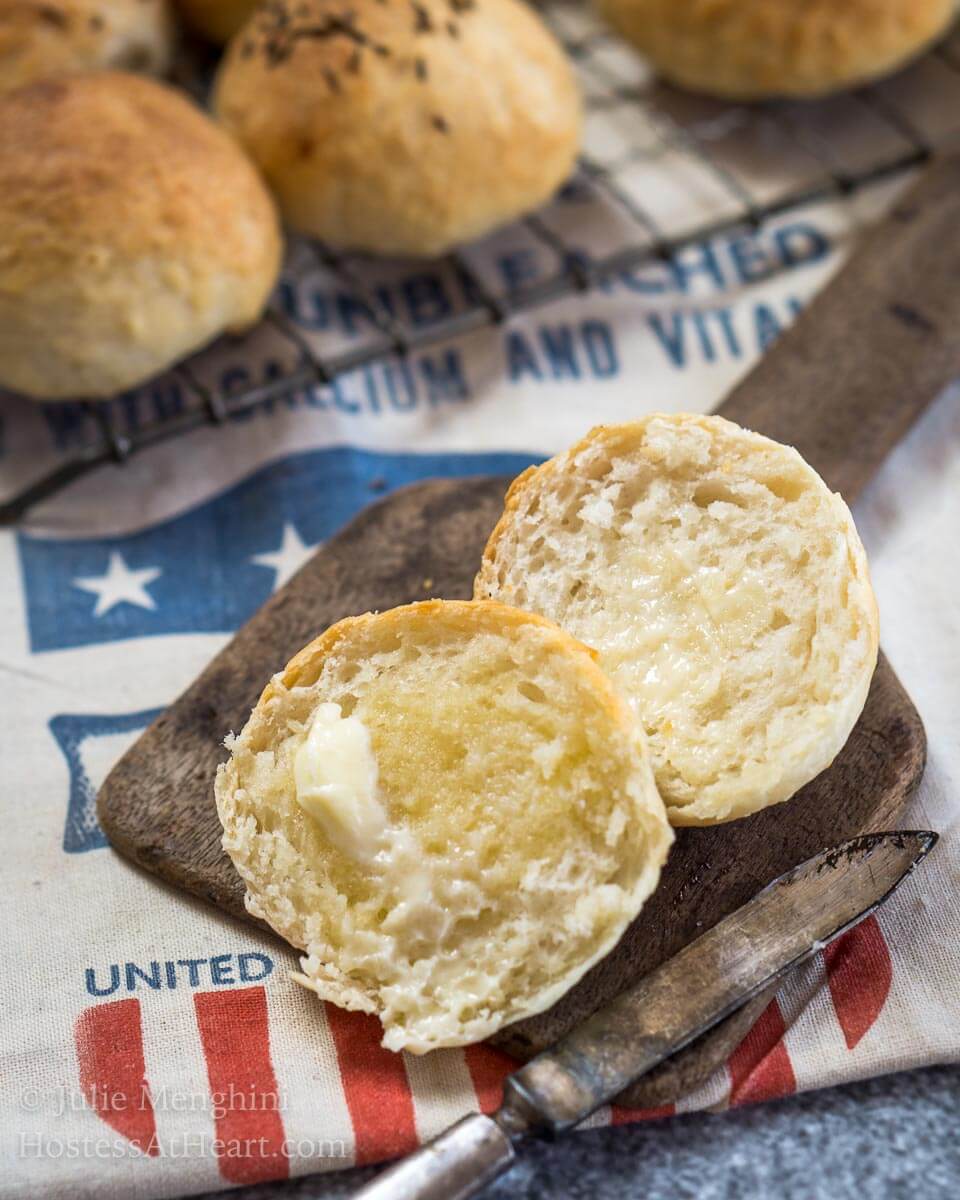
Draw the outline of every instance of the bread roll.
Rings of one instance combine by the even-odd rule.
[[[177,0],[177,5],[188,25],[210,41],[220,44],[227,42],[242,26],[250,17],[261,0]]]
[[[173,39],[173,23],[165,0],[0,0],[0,91],[10,90],[32,81],[65,73],[111,67],[162,75],[170,65]]]
[[[97,73],[35,83],[0,97],[0,385],[43,399],[107,396],[141,383],[227,329],[239,329],[258,319],[279,270],[281,243],[273,204],[258,176],[231,139],[180,93],[145,78],[119,73]]]
[[[491,603],[430,601],[341,621],[305,648],[269,683],[216,779],[216,800],[224,831],[223,844],[247,886],[246,907],[304,953],[300,982],[341,1007],[377,1014],[384,1024],[384,1046],[416,1052],[472,1042],[552,1004],[614,945],[656,884],[672,836],[650,771],[642,730],[588,651],[544,619]]]
[[[600,8],[611,24],[643,53],[666,79],[683,87],[724,98],[751,100],[773,97],[815,97],[868,82],[896,70],[945,32],[957,9],[953,0],[709,0],[599,0]]]
[[[865,555],[847,507],[794,450],[714,416],[654,415],[630,424],[596,429],[572,449],[519,477],[508,494],[505,511],[488,543],[474,593],[544,614],[599,652],[599,661],[632,704],[647,731],[657,783],[674,825],[707,825],[737,818],[787,799],[830,764],[844,744],[865,702],[878,651],[877,615]]]
[[[221,120],[247,148],[276,193],[287,223],[336,247],[382,254],[433,256],[479,236],[545,202],[570,173],[577,147],[580,117],[578,93],[565,55],[535,14],[518,0],[387,0],[358,7],[338,0],[274,0],[259,10],[229,48],[216,83],[215,108]]]

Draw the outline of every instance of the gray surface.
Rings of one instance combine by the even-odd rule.
[[[485,1192],[485,1200],[533,1200],[542,1196],[577,1200],[821,1200],[937,1200],[960,1197],[960,1069],[941,1067],[895,1075],[723,1114],[697,1114],[656,1123],[575,1133],[556,1143],[526,1146],[517,1167]],[[376,1172],[369,1169],[305,1178],[281,1185],[267,1185],[230,1192],[231,1200],[340,1200]]]

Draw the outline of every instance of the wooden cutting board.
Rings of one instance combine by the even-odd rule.
[[[247,921],[240,881],[222,850],[211,786],[226,732],[241,727],[267,679],[320,630],[344,616],[433,596],[468,598],[483,545],[499,514],[507,478],[424,482],[397,492],[362,512],[255,615],[194,683],[141,737],[107,777],[98,799],[99,820],[114,847],[149,871]],[[864,242],[844,269],[721,407],[722,414],[797,447],[851,502],[907,427],[960,368],[960,164],[956,158],[942,159]],[[735,908],[781,872],[833,842],[893,825],[924,771],[925,743],[921,720],[882,654],[864,712],[847,745],[832,766],[786,804],[713,829],[681,829],[658,890],[615,950],[549,1011],[503,1030],[494,1043],[525,1060]],[[666,1103],[699,1084],[740,1040],[768,998],[763,996],[631,1089],[625,1100],[640,1106]]]

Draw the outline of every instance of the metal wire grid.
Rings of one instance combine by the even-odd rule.
[[[653,82],[639,59],[584,12],[582,5],[560,2],[544,11],[577,67],[585,92],[588,134],[575,185],[589,188],[605,213],[600,224],[616,228],[619,245],[596,254],[587,252],[550,219],[550,210],[527,217],[517,225],[551,265],[530,282],[504,289],[493,287],[469,250],[449,255],[443,267],[456,274],[468,303],[438,320],[418,327],[397,317],[369,280],[370,260],[338,253],[316,242],[299,240],[300,261],[320,268],[345,289],[374,334],[333,352],[320,352],[304,328],[274,301],[264,320],[293,350],[294,362],[279,378],[229,391],[203,381],[203,351],[170,372],[190,401],[177,413],[124,433],[114,400],[81,405],[92,435],[82,448],[0,506],[0,522],[16,522],[35,505],[92,470],[207,425],[221,425],[271,401],[308,388],[328,385],[341,375],[388,356],[403,356],[493,325],[654,261],[670,262],[686,247],[737,229],[757,229],[770,218],[813,202],[847,194],[922,164],[953,131],[941,118],[954,114],[960,122],[960,37],[956,34],[903,76],[838,99],[813,104],[725,105],[680,95]],[[660,162],[690,166],[711,182],[715,195],[707,215],[679,228],[670,226],[641,195]],[[778,172],[787,153],[801,156],[806,174],[771,194],[755,162],[769,151]],[[932,125],[914,81],[931,68],[940,75]],[[943,88],[955,88],[955,104],[943,103]],[[846,147],[837,130],[847,129]]]

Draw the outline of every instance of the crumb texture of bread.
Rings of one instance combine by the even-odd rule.
[[[276,208],[255,170],[232,139],[183,95],[160,82],[122,72],[97,72],[41,81],[0,96],[0,384],[41,400],[106,397],[143,382],[225,330],[240,330],[257,320],[278,276],[282,247]]]
[[[176,6],[187,24],[194,30],[212,42],[221,44],[227,42],[244,24],[258,7],[260,0],[176,0]]]
[[[625,425],[598,428],[572,449],[519,477],[510,491],[503,516],[488,543],[474,593],[546,615],[599,653],[599,661],[634,707],[647,732],[658,786],[674,825],[702,825],[734,819],[787,799],[834,760],[863,708],[878,653],[877,613],[864,551],[847,508],[797,452],[716,416],[656,415]]]
[[[571,172],[579,140],[581,100],[565,53],[534,11],[519,0],[389,0],[361,5],[340,0],[269,0],[231,42],[216,81],[214,107],[221,121],[245,145],[273,188],[289,226],[340,248],[387,255],[436,256],[546,202]]]
[[[167,0],[0,0],[0,93],[34,81],[66,73],[111,68],[161,75],[170,67],[175,31]]]
[[[752,100],[774,97],[812,98],[859,85],[894,72],[945,33],[956,13],[956,0],[702,0],[599,0],[601,11],[619,33],[636,46],[666,79],[692,90],[729,99]]]
[[[227,851],[247,886],[247,908],[303,952],[301,983],[341,1007],[377,1014],[384,1025],[384,1046],[418,1052],[481,1040],[505,1024],[549,1007],[612,947],[656,885],[673,836],[655,786],[640,725],[587,650],[544,619],[493,603],[430,601],[341,621],[300,652],[269,684],[217,776],[216,798]],[[318,705],[332,705],[363,723],[372,746],[385,821],[383,851],[367,862],[344,851],[298,803],[294,764]]]

